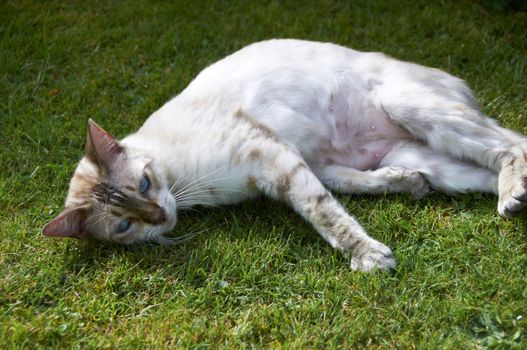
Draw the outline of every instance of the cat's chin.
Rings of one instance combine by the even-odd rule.
[[[175,228],[177,221],[175,214],[174,216],[170,216],[167,218],[166,227],[167,228],[162,231],[165,233],[172,231]]]
[[[163,207],[167,215],[166,217],[166,221],[165,226],[162,233],[166,233],[172,231],[175,227],[177,223],[176,205],[176,201],[175,200],[170,193],[169,191],[165,198]]]

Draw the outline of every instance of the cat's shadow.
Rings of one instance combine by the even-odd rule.
[[[199,208],[195,210],[185,211],[178,214],[178,223],[174,231],[168,236],[181,237],[193,232],[199,233],[188,241],[171,245],[162,245],[154,243],[148,243],[126,246],[89,239],[85,241],[72,241],[68,246],[64,266],[74,273],[96,273],[101,270],[110,270],[116,267],[115,260],[126,261],[127,266],[134,266],[134,269],[155,270],[163,269],[171,274],[195,268],[192,264],[201,263],[209,266],[215,258],[221,259],[221,252],[214,252],[214,246],[225,244],[241,244],[247,239],[258,241],[267,239],[278,240],[280,244],[287,245],[289,250],[304,245],[317,245],[322,251],[328,246],[309,224],[284,204],[263,198],[233,206],[215,208]],[[208,253],[200,254],[202,249],[209,249]],[[293,236],[296,244],[288,244]],[[294,254],[303,256],[300,249]],[[204,261],[206,255],[209,261]]]
[[[204,269],[211,268],[216,260],[222,260],[222,252],[215,248],[230,242],[234,245],[243,244],[243,240],[278,240],[279,244],[293,251],[291,255],[296,256],[300,259],[308,259],[310,253],[301,247],[309,246],[323,254],[336,254],[308,223],[284,204],[262,198],[238,205],[218,208],[199,208],[194,211],[180,212],[174,233],[176,237],[181,232],[202,232],[188,242],[166,246],[148,243],[129,246],[110,244],[93,240],[70,243],[65,265],[73,273],[97,274],[101,271],[111,271],[116,268],[116,260],[126,262],[126,266],[133,266],[134,270],[155,271],[161,270],[167,275],[184,277],[185,273],[200,267]],[[467,207],[476,206],[478,201],[483,201],[486,208],[493,199],[489,196],[475,195],[468,195],[453,197],[435,193],[418,201],[406,194],[386,195],[383,200],[395,201],[408,210],[420,212],[426,207],[449,207],[460,214]],[[379,197],[367,196],[338,196],[352,214],[357,214],[360,222],[361,217],[367,218],[367,210],[360,207],[367,202],[377,201]]]

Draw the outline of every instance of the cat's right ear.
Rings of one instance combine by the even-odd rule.
[[[87,216],[87,212],[85,208],[76,208],[72,209],[66,209],[54,219],[44,226],[42,233],[44,236],[53,237],[67,237],[80,239],[85,238],[88,234],[85,225],[85,221]]]
[[[115,138],[99,126],[91,119],[88,120],[88,133],[85,152],[88,159],[97,164],[106,171],[110,170],[114,162],[120,155],[124,153],[124,149]]]

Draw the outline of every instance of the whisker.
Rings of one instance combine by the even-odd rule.
[[[181,191],[185,190],[190,186],[203,180],[210,176],[211,176],[226,168],[228,166],[224,166],[217,169],[191,182],[174,194],[175,195],[179,194]],[[216,181],[218,180],[214,180],[212,181]]]
[[[98,225],[100,222],[106,218],[107,218],[107,217],[106,213],[102,213],[97,216],[97,220],[91,225],[95,226]]]
[[[156,237],[156,238],[160,244],[165,245],[171,245],[175,243],[175,240],[172,238],[161,235],[159,236]]]
[[[192,193],[198,190],[204,190],[205,187],[213,185],[213,182],[218,180],[213,180],[213,181],[209,181],[211,182],[197,184],[191,187],[187,188],[183,191],[181,191],[181,190],[176,193],[171,194],[175,197],[175,198],[181,196],[186,195],[184,194]]]
[[[173,198],[177,201],[176,202],[180,201],[185,201],[191,199],[191,200],[196,199],[210,199],[211,196],[215,196],[227,193],[238,193],[245,194],[246,192],[240,190],[232,189],[216,189],[212,192],[216,192],[214,194],[209,190],[202,190],[175,197]],[[204,195],[210,192],[210,196]]]
[[[149,241],[153,241],[159,244],[164,245],[168,245],[173,244],[173,240],[172,238],[161,235],[155,235],[151,237],[150,236]]]
[[[228,179],[230,177],[222,177],[224,178],[213,179],[204,183],[197,184],[184,190],[179,190],[176,194],[172,194],[177,204],[181,205],[184,203],[185,207],[190,207],[191,205],[204,204],[212,205],[211,201],[207,201],[211,198],[208,196],[197,196],[202,193],[206,193],[210,191],[209,189],[202,189],[202,187],[209,185],[216,181],[219,181],[224,179]],[[244,194],[247,192],[239,190],[230,188],[215,188],[211,190],[214,191],[214,195],[222,194],[222,192],[239,193]]]
[[[222,188],[215,188],[211,190],[207,189],[201,190],[189,193],[186,195],[192,195],[202,193],[210,193],[215,195],[220,194],[223,192],[238,193],[246,193],[245,191],[237,190],[238,189]],[[181,194],[182,195],[174,196],[175,199],[184,198],[185,196]]]
[[[234,188],[220,187],[216,187],[204,189],[199,189],[201,188],[195,187],[201,192],[211,192],[211,191],[219,193],[224,192],[232,192],[245,193],[245,191],[239,190]],[[177,196],[173,196],[176,198],[181,197],[184,193],[182,194],[178,194]],[[197,191],[193,192],[190,193],[196,193]]]
[[[217,204],[212,202],[203,201],[199,201],[193,202],[190,200],[186,200],[179,203],[178,202],[179,209],[184,210],[190,209],[192,206],[199,205],[218,208],[221,207]]]
[[[196,237],[209,230],[214,229],[209,227],[205,229],[197,231],[190,232],[180,236],[176,237],[169,237],[162,235],[151,235],[154,231],[153,228],[147,231],[145,242],[146,241],[154,242],[163,245],[181,244],[186,242]]]
[[[170,237],[173,239],[173,243],[175,243],[180,244],[188,241],[198,236],[207,231],[209,231],[213,229],[213,228],[210,227],[202,230],[190,232],[185,234],[181,236],[175,237]]]
[[[206,178],[218,172],[223,169],[217,169],[217,170],[207,174],[201,177],[190,182],[180,189],[180,191],[181,191],[192,185],[199,186],[200,186],[203,184],[198,182],[203,181],[205,180],[210,182],[208,183],[211,183],[217,181],[221,179],[227,179],[230,177],[228,176],[221,177],[217,178],[207,179]]]
[[[205,194],[209,191],[199,191],[175,198],[177,206],[181,209],[185,206],[194,205],[205,205],[218,206],[218,204],[213,201],[214,198]],[[240,193],[244,194],[246,192],[235,190],[222,190],[223,192]]]
[[[196,209],[191,206],[187,205],[184,203],[178,203],[177,206],[178,206],[178,210],[189,210],[194,212],[199,213],[199,210]]]
[[[190,186],[194,185],[196,186],[200,186],[200,184],[199,182],[219,171],[219,169],[216,170],[216,171],[209,173],[197,179],[192,181],[180,189],[179,190],[178,192],[174,193],[176,195],[180,193],[185,190],[187,190]]]
[[[187,194],[183,196],[174,197],[175,200],[178,201],[185,200],[189,198],[210,198],[211,196],[210,191],[206,190],[201,190],[203,191],[199,191]]]
[[[172,192],[177,185],[179,185],[180,182],[189,171],[190,171],[191,167],[189,166],[186,170],[181,173],[179,177],[175,180],[174,184],[170,187],[169,192],[173,193]]]

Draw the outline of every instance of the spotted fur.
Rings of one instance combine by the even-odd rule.
[[[498,194],[498,212],[506,217],[519,213],[527,205],[527,142],[525,136],[503,128],[479,111],[471,91],[463,81],[439,70],[396,60],[379,53],[363,53],[332,44],[292,40],[271,40],[250,45],[207,68],[182,92],[151,115],[138,131],[118,141],[92,121],[89,122],[85,157],[80,162],[71,181],[64,212],[44,227],[44,235],[82,238],[88,236],[128,244],[149,240],[165,243],[171,241],[163,235],[175,228],[178,211],[196,205],[232,204],[261,195],[284,201],[309,222],[327,242],[350,258],[350,268],[365,271],[394,268],[395,261],[390,248],[368,236],[356,219],[349,215],[329,191],[351,194],[362,193],[409,192],[420,198],[431,189],[452,193],[479,191]],[[138,191],[142,176],[148,176],[150,187],[143,193]]]

